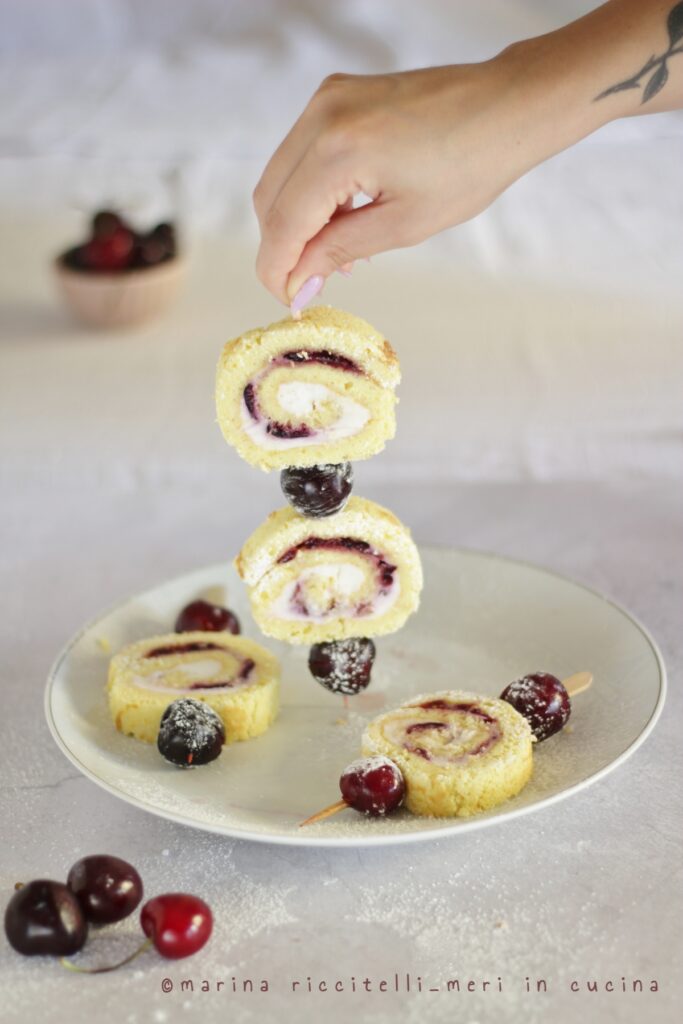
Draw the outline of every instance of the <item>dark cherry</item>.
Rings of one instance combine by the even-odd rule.
[[[5,931],[12,948],[25,955],[46,954],[60,956],[67,956],[77,952],[84,946],[88,932],[88,925],[78,900],[67,886],[59,882],[41,879],[30,882],[19,889],[10,900],[5,913]]]
[[[387,757],[375,756],[356,760],[348,766],[341,775],[339,784],[343,800],[352,808],[373,817],[387,814],[399,807],[404,799],[405,791],[405,782],[399,767]]]
[[[178,959],[192,955],[204,946],[211,935],[213,923],[211,911],[207,904],[196,896],[180,893],[169,893],[152,898],[142,908],[140,919],[143,931],[152,941],[158,952],[163,956],[170,959]]]
[[[134,867],[120,858],[107,855],[92,855],[81,859],[72,866],[67,877],[67,886],[76,897],[87,920],[95,924],[106,924],[120,921],[132,913],[141,901],[143,893],[143,885],[140,876]]]
[[[148,233],[138,235],[132,260],[133,266],[144,267],[153,266],[173,258],[176,254],[176,245],[175,230],[172,224],[164,222],[159,224]]]
[[[529,723],[537,741],[543,741],[561,730],[569,719],[571,708],[571,701],[567,691],[560,680],[551,674],[543,672],[535,672],[512,682],[501,693],[501,698],[511,704]]]
[[[150,231],[150,236],[164,242],[169,248],[175,246],[176,242],[176,233],[174,225],[170,222],[160,222]]]
[[[351,493],[353,484],[353,473],[351,464],[347,462],[339,464],[325,464],[308,467],[288,467],[282,471],[280,481],[282,490],[290,505],[299,513],[308,517],[318,518],[333,515],[344,507]]]
[[[221,718],[206,703],[190,698],[181,698],[170,703],[162,715],[157,743],[158,749],[165,759],[180,767],[187,768],[208,763],[216,759],[221,753],[225,740],[225,730]]]
[[[128,227],[120,216],[115,212],[107,210],[100,210],[95,213],[92,219],[91,226],[91,238],[105,238],[110,237],[115,234],[120,230]]]
[[[376,652],[375,644],[370,638],[355,637],[334,641],[319,642],[311,647],[308,663],[310,671],[316,681],[332,692],[345,695],[355,695],[369,685],[371,678],[371,672]]]
[[[182,609],[175,623],[175,631],[179,633],[195,631],[225,631],[235,634],[240,634],[240,623],[235,614],[230,610],[202,599],[198,599],[192,602]]]

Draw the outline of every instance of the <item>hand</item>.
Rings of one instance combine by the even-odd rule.
[[[394,248],[413,245],[450,226],[466,221],[487,207],[499,193],[542,157],[531,117],[518,82],[516,64],[508,50],[498,58],[481,64],[442,67],[378,76],[333,75],[324,82],[268,164],[253,196],[262,236],[256,270],[262,282],[279,300],[289,303],[307,279],[347,268],[354,260]],[[353,197],[362,191],[373,202],[352,210]]]
[[[527,170],[616,117],[673,109],[683,103],[683,0],[612,0],[583,17],[552,33],[515,44],[490,61],[472,65],[455,65],[377,76],[334,75],[325,80],[266,167],[253,196],[262,234],[256,269],[263,284],[295,312],[317,293],[333,270],[348,270],[353,261],[388,249],[416,244],[433,234],[474,217]],[[353,198],[364,192],[372,202],[353,210]]]

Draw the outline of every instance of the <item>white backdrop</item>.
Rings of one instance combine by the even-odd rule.
[[[529,174],[477,219],[422,246],[360,268],[352,282],[327,289],[334,301],[376,321],[398,347],[404,366],[400,435],[379,472],[410,472],[470,479],[683,475],[683,302],[681,297],[683,272],[683,113],[636,118],[615,123]],[[220,266],[192,292],[202,311],[207,381],[220,340],[279,313],[265,293],[242,303],[257,240],[249,196],[264,162],[322,77],[333,71],[369,72],[488,57],[514,39],[550,30],[593,6],[579,0],[491,0],[476,4],[459,0],[258,0],[247,5],[239,0],[34,0],[24,3],[0,0],[0,217],[23,237],[28,222],[36,236],[4,283],[9,293],[4,319],[9,338],[26,328],[12,317],[12,301],[23,287],[22,302],[51,302],[43,284],[25,277],[42,270],[40,246],[72,241],[85,211],[106,203],[122,207],[142,221],[177,215],[200,260],[207,233],[241,248],[240,301],[221,306]],[[112,374],[128,375],[124,354],[111,352]],[[11,355],[7,370],[21,376],[25,357],[18,351]],[[230,256],[212,248],[212,258],[229,263]],[[159,415],[150,402],[137,415]],[[423,415],[428,392],[433,416]]]

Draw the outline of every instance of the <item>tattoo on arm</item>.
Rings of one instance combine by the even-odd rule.
[[[594,102],[607,96],[621,91],[641,88],[641,78],[652,72],[643,89],[641,103],[645,103],[654,97],[664,86],[668,79],[668,70],[667,61],[674,55],[683,53],[683,2],[679,2],[670,11],[667,18],[667,27],[669,38],[669,45],[665,52],[657,56],[653,55],[634,76],[608,88],[595,97]]]

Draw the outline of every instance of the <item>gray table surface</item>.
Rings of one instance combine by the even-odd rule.
[[[30,298],[14,305],[15,342],[6,349],[12,376],[4,408],[13,410],[1,486],[3,609],[0,619],[3,701],[0,790],[0,885],[7,899],[17,879],[64,876],[74,859],[91,852],[114,852],[137,865],[150,891],[199,890],[216,911],[216,930],[210,945],[196,958],[172,965],[150,954],[118,973],[87,978],[68,974],[52,961],[20,958],[0,939],[0,1016],[4,1022],[91,1020],[110,1024],[176,1021],[335,1021],[534,1022],[674,1022],[683,992],[679,963],[683,928],[681,880],[681,599],[683,572],[681,485],[666,481],[463,483],[413,480],[410,474],[358,466],[357,491],[395,508],[422,542],[465,545],[533,561],[564,573],[620,601],[648,626],[663,649],[670,676],[669,702],[654,734],[632,759],[598,785],[565,802],[493,829],[413,846],[359,850],[305,850],[235,841],[166,822],[124,804],[79,775],[53,744],[42,716],[42,694],[49,664],[66,639],[95,612],[130,593],[190,569],[232,557],[237,544],[276,503],[277,482],[228,457],[205,410],[206,396],[194,379],[189,405],[176,399],[183,363],[176,344],[172,376],[160,366],[155,412],[146,416],[143,437],[121,380],[153,372],[160,346],[123,342],[109,408],[101,366],[114,367],[114,341],[102,342],[102,364],[90,344]],[[137,926],[130,920],[94,938],[89,956],[104,961],[129,949]],[[465,992],[419,992],[417,978],[460,978]],[[345,992],[307,993],[307,980],[343,981]],[[391,980],[389,992],[363,991],[363,978]],[[629,991],[634,978],[659,982],[659,993]],[[526,992],[525,978],[547,980],[548,993]],[[595,979],[602,991],[588,993],[585,983]],[[252,979],[256,992],[243,992],[243,980]],[[401,992],[392,991],[394,974],[401,976]]]
[[[28,561],[13,551],[2,619],[5,703],[0,808],[5,838],[0,851],[1,888],[8,896],[16,879],[63,875],[78,856],[97,851],[114,852],[136,863],[150,890],[200,890],[216,910],[216,932],[209,947],[192,961],[169,965],[150,955],[117,974],[89,978],[67,975],[56,963],[19,958],[4,942],[0,950],[5,1021],[96,1019],[106,1022],[330,1019],[468,1021],[578,1021],[673,1021],[683,990],[680,977],[681,913],[680,686],[681,502],[670,486],[573,484],[433,486],[404,501],[419,539],[463,543],[537,561],[599,588],[628,607],[648,625],[663,647],[672,682],[668,704],[653,737],[619,771],[570,801],[485,832],[408,847],[360,850],[305,850],[233,841],[153,818],[111,797],[77,774],[53,745],[42,717],[42,690],[48,665],[57,648],[97,607],[160,578],[221,557],[227,533],[224,501],[205,509],[200,530],[170,485],[161,500],[154,486],[138,491],[132,517],[129,495],[88,497],[87,516],[79,519],[86,485],[56,494],[45,517],[31,516],[31,505],[42,500],[39,488],[11,503],[21,524],[41,534],[40,552]],[[413,992],[326,994],[291,992],[291,980],[381,979],[397,973],[413,977]],[[570,982],[658,979],[659,993],[571,993]],[[477,992],[435,994],[414,992],[417,977],[477,980]],[[98,935],[92,953],[105,959],[129,948],[136,925],[123,922],[110,936]],[[72,535],[79,520],[79,560],[65,560],[60,537]],[[252,511],[233,507],[227,530],[246,531]],[[547,979],[548,994],[525,993],[525,977]],[[269,981],[269,993],[240,991],[246,978]],[[373,496],[395,506],[400,488],[385,486]],[[480,981],[501,976],[504,992],[481,991]],[[182,979],[193,979],[195,991],[181,990]],[[175,983],[171,993],[161,991],[166,977]]]

